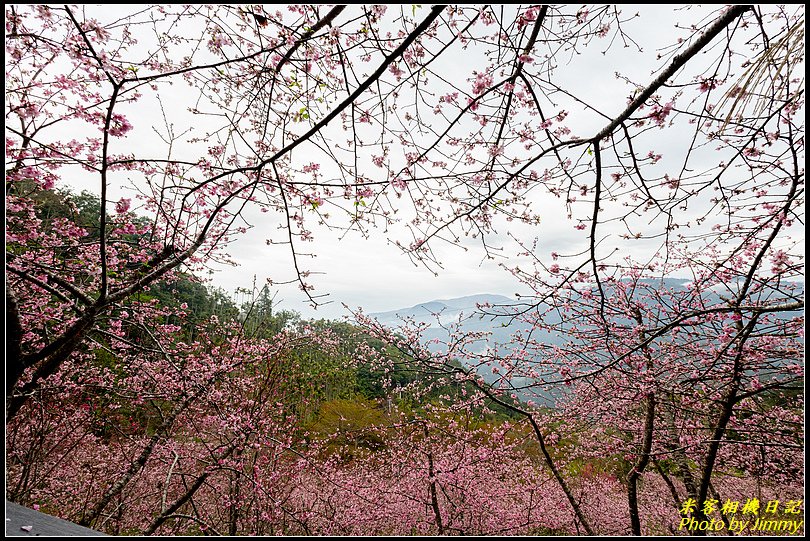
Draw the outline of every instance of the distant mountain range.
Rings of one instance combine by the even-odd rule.
[[[511,340],[513,333],[526,328],[527,324],[509,317],[522,307],[525,308],[530,299],[521,301],[497,294],[478,294],[456,298],[434,300],[395,310],[368,314],[390,328],[395,329],[403,324],[403,320],[409,320],[416,324],[430,324],[422,333],[423,340],[431,351],[438,352],[445,349],[452,328],[462,333],[483,332],[490,333],[488,340],[482,340],[466,350],[475,353],[482,353],[489,349],[497,349],[514,347]],[[667,278],[662,280],[648,281],[660,289],[682,290],[689,286],[689,280],[672,278]],[[539,332],[535,330],[532,334],[533,338],[550,345],[561,344],[570,337],[546,331]],[[558,315],[554,311],[546,313],[545,322],[553,325],[561,322]],[[796,296],[803,296],[804,288],[803,282],[791,284],[796,287]],[[720,296],[723,292],[709,293],[710,302],[721,302]],[[493,374],[480,374],[489,381],[494,380]],[[779,317],[794,317],[796,313],[779,315]],[[478,306],[487,306],[485,314]],[[610,299],[610,292],[606,290],[606,296]]]
[[[430,323],[432,330],[443,325],[460,324],[463,330],[472,331],[491,331],[500,336],[508,336],[506,329],[513,329],[517,324],[508,322],[510,314],[521,307],[525,307],[532,299],[518,300],[501,295],[485,293],[455,298],[434,300],[417,304],[413,306],[394,310],[368,314],[383,324],[390,327],[398,327],[404,319],[411,319],[416,323]],[[643,281],[655,285],[659,288],[677,290],[686,288],[691,281],[684,279],[666,278]],[[795,286],[798,295],[803,296],[804,285],[801,281],[790,285]],[[488,305],[487,314],[482,314],[478,306]],[[719,301],[721,291],[709,296],[715,296],[714,301]],[[608,299],[611,295],[606,291]],[[557,322],[546,319],[550,323]]]
[[[483,314],[477,306],[490,305],[488,312],[508,314],[521,302],[501,295],[489,294],[479,294],[456,298],[435,300],[396,310],[368,314],[392,329],[402,325],[404,320],[411,320],[416,324],[431,324],[423,333],[423,338],[430,350],[437,351],[443,349],[439,344],[431,343],[435,338],[444,343],[449,336],[449,326],[457,326],[461,332],[491,332],[490,344],[508,342],[512,333],[518,329],[518,324],[509,322],[510,318]],[[482,341],[478,350],[483,351],[489,346]]]
[[[477,306],[485,304],[496,305],[513,305],[518,302],[502,295],[484,294],[474,295],[450,299],[435,300],[418,304],[414,306],[385,312],[371,313],[370,315],[382,323],[396,325],[404,318],[412,318],[418,322],[425,322],[436,323],[438,315],[443,323],[456,320],[461,313],[468,315],[478,311]]]
[[[422,340],[432,352],[444,351],[452,330],[456,330],[462,333],[489,332],[489,340],[481,340],[467,347],[467,352],[482,353],[492,349],[502,350],[515,347],[511,340],[514,333],[528,325],[509,316],[521,308],[526,308],[530,300],[518,300],[500,295],[483,293],[449,299],[439,299],[385,312],[368,314],[387,327],[395,329],[407,321],[417,324],[430,324],[422,333]],[[550,405],[562,390],[545,388],[538,395],[531,391],[517,392],[522,400],[532,400]],[[533,338],[550,345],[559,345],[571,339],[570,335],[535,330],[531,333]],[[689,286],[689,280],[668,278],[650,282],[660,289],[682,290]],[[545,322],[553,325],[561,322],[556,312],[551,311],[545,314]],[[478,371],[486,381],[493,382],[499,376],[487,371]],[[710,302],[720,302],[720,292],[709,293]],[[804,283],[795,283],[797,295],[804,296]],[[512,382],[517,385],[528,383],[517,378]],[[780,314],[780,317],[792,317],[797,314]],[[486,313],[482,312],[480,306],[485,306]],[[609,299],[610,293],[605,291]]]
[[[492,332],[489,346],[507,343],[515,331],[525,328],[525,324],[513,320],[510,316],[522,307],[526,308],[531,299],[519,300],[496,294],[477,294],[456,298],[435,300],[400,309],[369,314],[387,327],[395,328],[402,325],[404,319],[411,319],[415,323],[426,323],[432,326],[424,332],[425,342],[438,337],[441,341],[450,335],[444,327],[455,324],[464,332]],[[688,284],[688,280],[682,279],[668,278],[656,281],[657,286],[663,288],[682,289]],[[550,343],[559,343],[560,337],[549,334],[540,336],[535,332],[533,336],[537,339],[543,338]],[[561,323],[554,312],[546,314],[545,321],[550,324]],[[477,307],[482,305],[490,305],[485,314]],[[488,346],[482,342],[480,349],[484,350]],[[438,350],[439,346],[431,345],[431,349]]]

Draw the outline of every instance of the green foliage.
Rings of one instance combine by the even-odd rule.
[[[313,418],[322,403],[334,400],[352,398],[355,394],[355,375],[348,358],[339,351],[326,350],[313,341],[305,341],[288,354],[284,370],[286,376],[283,385],[285,389],[283,393],[291,408],[303,422]]]
[[[383,436],[378,429],[383,425],[385,420],[385,414],[379,407],[377,402],[361,398],[355,398],[354,400],[338,399],[323,403],[319,409],[317,418],[307,425],[307,430],[314,438],[328,441],[326,448],[328,454],[339,454],[342,460],[350,460],[368,452],[382,448],[384,444]]]
[[[100,231],[100,214],[101,198],[94,193],[84,190],[77,195],[68,189],[37,189],[31,191],[30,196],[35,203],[36,217],[43,221],[43,226],[47,227],[49,223],[56,219],[61,218],[69,220],[87,231],[87,237],[98,240]],[[15,193],[25,193],[26,185],[15,185]],[[109,224],[110,218],[108,214],[107,219]]]
[[[274,298],[270,293],[269,286],[265,285],[257,294],[254,286],[253,291],[242,289],[236,291],[251,294],[252,298],[248,301],[243,303],[238,317],[242,324],[246,335],[256,338],[271,338],[287,328],[293,328],[300,325],[300,315],[296,312],[288,310],[274,310]]]
[[[239,311],[233,300],[223,290],[207,288],[193,275],[186,273],[178,273],[172,282],[161,281],[154,283],[147,293],[136,294],[137,298],[142,301],[157,299],[162,306],[177,308],[185,304],[188,316],[179,320],[171,316],[165,323],[178,324],[182,327],[183,336],[188,340],[194,340],[195,334],[202,324],[210,320],[211,316],[215,316],[221,321],[232,321],[238,319]]]

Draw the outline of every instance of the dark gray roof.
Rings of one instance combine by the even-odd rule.
[[[17,504],[6,501],[5,508],[6,513],[5,530],[5,536],[102,536],[106,534],[80,526],[71,522],[54,517]],[[30,527],[30,532],[26,530]]]

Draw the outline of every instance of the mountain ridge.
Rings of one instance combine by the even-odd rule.
[[[471,313],[477,310],[477,305],[481,304],[504,305],[514,304],[520,302],[502,295],[483,293],[454,298],[436,299],[411,306],[386,311],[369,313],[368,315],[381,321],[397,321],[402,317],[429,318],[435,321],[435,315],[447,317],[452,314],[457,315],[463,312]]]

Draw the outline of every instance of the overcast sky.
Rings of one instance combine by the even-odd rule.
[[[324,294],[331,303],[313,311],[296,285],[276,285],[293,277],[290,253],[286,246],[267,246],[268,231],[278,226],[279,217],[253,211],[245,214],[253,229],[237,238],[227,251],[239,265],[235,267],[213,263],[209,277],[212,285],[233,294],[237,288],[251,288],[255,282],[259,288],[271,278],[280,308],[297,310],[307,317],[334,318],[344,314],[343,302],[353,308],[361,306],[368,312],[383,311],[409,306],[425,301],[483,293],[499,294],[513,297],[517,293],[526,293],[515,279],[498,265],[520,263],[511,256],[505,259],[489,260],[479,244],[472,241],[463,246],[434,245],[444,268],[431,270],[415,265],[378,229],[366,240],[356,233],[340,238],[340,232],[308,224],[316,240],[302,248],[317,254],[316,258],[302,261],[305,267],[316,273],[309,280],[316,288],[314,294]],[[581,49],[582,54],[572,54],[569,64],[557,68],[560,87],[578,89],[579,97],[610,114],[617,114],[624,108],[631,86],[614,76],[616,72],[640,82],[652,80],[651,72],[663,64],[657,57],[660,48],[688,35],[688,31],[673,28],[676,19],[682,27],[701,20],[717,6],[682,8],[675,14],[672,8],[655,6],[630,6],[623,9],[626,16],[638,11],[642,16],[625,24],[624,29],[644,50],[616,45],[605,56],[603,43]],[[533,203],[543,210],[541,226],[532,228],[502,222],[498,236],[487,239],[497,246],[503,246],[506,254],[514,254],[517,246],[506,236],[507,231],[526,241],[537,235],[545,254],[553,251],[570,252],[583,247],[586,236],[574,228],[578,221],[567,220],[560,200],[539,196]],[[157,142],[147,125],[149,119],[159,124],[159,109],[144,110],[144,104],[139,102],[136,129],[126,142],[144,150]],[[604,120],[584,110],[572,109],[569,121],[573,129],[583,135],[592,134],[604,124]],[[469,77],[472,61],[459,63],[456,58],[447,58],[436,68],[448,76]],[[112,197],[131,196],[133,192],[122,182],[111,187]],[[92,189],[77,179],[69,179],[76,189]],[[402,231],[394,229],[391,234],[400,240]],[[166,103],[172,103],[171,93],[165,95]],[[614,245],[613,239],[604,247],[611,250]]]
[[[344,313],[342,302],[352,307],[362,306],[367,312],[383,311],[410,306],[425,301],[483,293],[501,294],[512,297],[517,293],[528,293],[513,276],[500,267],[498,263],[517,264],[514,256],[492,260],[487,258],[479,243],[470,240],[464,248],[438,244],[434,248],[439,251],[444,268],[433,272],[421,266],[416,266],[380,230],[367,239],[351,234],[339,240],[339,234],[324,228],[314,228],[316,242],[310,246],[318,256],[309,263],[311,270],[323,272],[309,280],[333,302],[314,311],[308,308],[303,295],[295,285],[276,287],[281,305],[314,317],[337,317]],[[581,49],[582,54],[570,53],[570,63],[557,69],[560,87],[578,89],[580,97],[608,112],[620,113],[632,88],[614,76],[616,72],[638,81],[650,81],[652,72],[663,64],[656,57],[661,47],[670,45],[689,32],[671,27],[676,19],[684,26],[699,21],[716,8],[681,8],[676,17],[672,8],[656,6],[628,6],[622,13],[628,16],[638,11],[642,16],[623,25],[626,33],[634,38],[644,51],[615,44],[606,57],[602,53],[604,42]],[[268,247],[262,226],[258,226],[238,239],[229,251],[240,264],[238,268],[221,267],[212,276],[213,284],[230,291],[237,287],[251,287],[254,275],[259,283],[268,277],[277,281],[290,278],[291,260],[285,247]],[[504,233],[511,230],[518,238],[528,241],[538,235],[544,252],[568,252],[584,247],[584,235],[575,229],[577,222],[567,220],[561,200],[549,197],[537,202],[543,209],[543,220],[540,227],[535,228],[502,221],[499,236],[487,240],[504,247],[506,254],[515,254],[516,246]],[[593,133],[604,124],[604,120],[584,110],[572,110],[568,120],[582,134]],[[459,63],[455,57],[439,60],[445,63],[437,70],[443,73],[456,73],[458,77],[468,77],[472,60]]]

